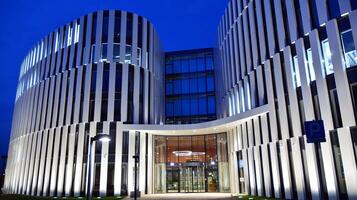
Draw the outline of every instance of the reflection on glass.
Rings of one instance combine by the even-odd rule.
[[[207,58],[206,56],[206,70],[213,70],[213,60],[212,56],[208,56]]]
[[[113,47],[113,61],[115,62],[119,62],[120,60],[120,45],[114,44]]]
[[[307,58],[306,63],[307,61],[306,69],[306,73],[308,74],[306,74],[308,82],[314,81],[316,78],[315,79],[315,74],[313,65],[313,61],[311,48],[310,48],[308,49],[307,50]]]
[[[108,61],[108,57],[111,55],[108,55],[108,45],[107,43],[103,43],[97,47],[98,45],[93,44],[91,47],[91,62],[95,63],[94,62],[95,58],[95,54],[96,48],[101,48],[100,49],[99,61],[101,62]],[[141,49],[139,48],[137,48],[137,54],[136,59],[133,60],[132,57],[132,46],[130,45],[126,45],[125,50],[125,52],[124,63],[133,64],[140,66],[141,66]],[[120,60],[120,44],[116,43],[114,43],[113,46],[113,51],[112,60],[115,62],[119,62]]]
[[[160,136],[156,136],[154,140],[155,147],[155,152],[154,156],[155,164],[154,169],[155,183],[154,187],[155,193],[161,193],[166,192],[166,176],[165,172],[166,172],[165,158],[166,148],[166,144],[165,137]]]
[[[124,63],[132,64],[131,63],[132,59],[131,58],[132,55],[131,46],[126,46],[125,51]]]
[[[347,69],[348,68],[357,65],[357,52],[354,43],[351,29],[341,33],[341,37],[343,46],[345,59]]]
[[[107,53],[107,49],[108,45],[106,44],[102,44],[101,47],[101,56],[100,60],[101,62],[106,61],[107,61],[108,56]]]
[[[218,135],[217,136],[217,150],[219,169],[219,190],[222,192],[228,192],[230,191],[229,172],[228,162],[227,145],[227,141],[226,134],[220,134]]]
[[[323,65],[323,70],[326,75],[332,74],[334,71],[333,72],[333,67],[331,59],[331,54],[330,47],[328,39],[324,39],[326,40],[322,41],[322,51],[323,57],[322,61]]]
[[[241,150],[237,152],[238,162],[238,170],[239,186],[239,191],[241,191],[241,193],[246,193],[245,189],[245,185],[244,170],[244,162],[243,157],[242,150]]]
[[[295,56],[293,57],[292,72],[292,76],[293,80],[294,88],[300,87],[301,85],[301,83],[299,71],[298,59],[297,56]]]

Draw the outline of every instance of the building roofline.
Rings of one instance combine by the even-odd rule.
[[[210,47],[206,48],[200,48],[180,50],[169,51],[165,51],[165,56],[170,56],[183,54],[196,53],[203,53],[208,51],[212,51],[213,52],[214,47]]]

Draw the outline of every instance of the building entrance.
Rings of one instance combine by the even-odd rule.
[[[184,167],[181,167],[180,174],[180,192],[205,192],[205,184],[205,171],[204,166],[188,166]]]
[[[155,160],[154,169],[155,167],[154,181],[155,189],[155,193],[191,193],[214,192],[229,192],[229,177],[227,153],[227,142],[225,133],[217,134],[199,136],[155,136],[154,142],[155,150],[154,149]]]

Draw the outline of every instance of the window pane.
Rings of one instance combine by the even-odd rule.
[[[293,81],[295,88],[298,87],[302,86],[301,85],[299,70],[299,68],[297,56],[294,56],[293,60],[292,71],[292,75]]]
[[[167,102],[166,105],[166,116],[173,116],[173,103],[170,101],[171,102]]]
[[[197,64],[196,59],[192,58],[194,59],[190,59],[189,62],[190,68],[190,72],[196,72],[197,70]]]
[[[114,44],[113,47],[113,61],[115,62],[119,62],[120,58],[120,45],[118,44]]]
[[[199,114],[207,114],[207,102],[206,97],[200,97],[199,100]]]
[[[120,14],[117,10],[115,13],[115,18],[114,33],[114,42],[116,43],[120,43],[120,35],[121,19]]]
[[[131,46],[127,45],[125,51],[125,58],[124,62],[127,63],[131,64],[131,58],[132,50]]]
[[[167,158],[167,163],[172,163],[170,162],[177,163],[178,161],[178,157],[174,152],[179,150],[178,147],[178,137],[167,137],[166,142],[167,140],[167,148],[166,152]]]
[[[324,71],[326,75],[332,74],[333,72],[333,67],[331,59],[331,53],[328,39],[327,39],[322,42],[322,47],[323,61],[322,59],[323,67],[323,71]]]
[[[166,86],[166,94],[169,95],[173,94],[173,88],[172,81],[167,81]]]
[[[182,94],[188,94],[190,91],[190,87],[189,83],[190,83],[189,79],[183,79],[182,82]]]
[[[189,66],[189,61],[186,59],[185,59],[181,61],[182,72],[185,73],[185,72],[189,72],[190,71]]]
[[[326,1],[328,2],[329,11],[331,18],[336,18],[340,17],[341,13],[340,15],[340,10],[338,0],[330,0]]]
[[[171,64],[170,65],[166,65],[166,74],[172,74],[173,72],[173,68]]]
[[[186,97],[182,99],[182,115],[185,116],[190,115],[190,101],[188,97]]]
[[[174,73],[180,73],[181,71],[181,64],[180,60],[174,60],[173,65],[173,69]]]
[[[180,94],[181,92],[181,80],[174,80],[174,94]]]
[[[192,94],[193,93],[197,93],[197,79],[193,78],[191,79],[190,80],[190,93]]]
[[[191,115],[197,115],[198,113],[198,102],[197,97],[193,97],[192,99],[191,97],[191,105],[190,109],[191,111]]]
[[[106,44],[102,44],[101,47],[101,61],[106,61],[107,59],[107,49],[108,45]]]
[[[203,93],[206,92],[206,81],[205,77],[202,77],[198,78],[198,91],[199,93]]]
[[[213,70],[213,60],[212,56],[208,56],[207,58],[206,56],[206,70]]]
[[[214,91],[214,81],[213,76],[208,76],[207,79],[207,91],[211,92]]]
[[[180,99],[176,99],[174,102],[174,116],[181,116],[182,115],[181,108],[181,100]]]
[[[307,50],[307,63],[308,63],[306,72],[309,74],[307,74],[308,82],[314,81],[315,79],[315,74],[313,66],[313,62],[311,48]]]
[[[215,98],[213,96],[209,96],[208,99],[208,114],[214,114],[215,112]]]
[[[342,33],[341,34],[343,47],[345,56],[346,66],[347,68],[357,65],[357,52],[355,48],[353,38],[351,29]]]
[[[197,58],[197,71],[205,71],[205,61],[203,57],[199,57],[201,58]]]

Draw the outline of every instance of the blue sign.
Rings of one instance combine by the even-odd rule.
[[[315,143],[324,142],[326,141],[323,120],[315,120],[313,121],[305,121],[304,126],[305,124],[305,130],[307,141],[307,143]]]

